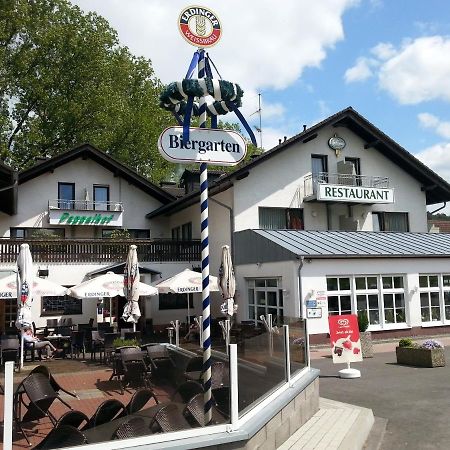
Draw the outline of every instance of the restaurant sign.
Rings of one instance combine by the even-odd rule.
[[[341,202],[370,203],[368,204],[379,203],[394,203],[394,190],[387,188],[378,188],[358,186],[348,186],[328,184],[318,184],[317,196],[317,200]]]
[[[189,128],[189,139],[183,142],[183,127],[178,126],[165,129],[160,136],[158,142],[158,148],[162,156],[166,159],[172,162],[185,163],[199,163],[204,162],[210,164],[214,164],[226,166],[234,166],[243,160],[246,154],[246,143],[244,139],[241,135],[234,131],[203,128]]]
[[[94,211],[91,212],[87,211],[73,211],[49,210],[49,223],[53,225],[72,226],[92,226],[113,227],[122,226],[123,221],[122,218],[122,211],[114,212],[101,212],[97,213]]]

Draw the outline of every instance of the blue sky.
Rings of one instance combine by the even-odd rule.
[[[448,0],[277,0],[220,1],[207,0],[196,3],[216,11],[223,25],[223,37],[217,45],[209,50],[224,79],[238,83],[245,89],[243,112],[248,118],[257,108],[257,93],[262,92],[263,107],[262,118],[264,148],[269,149],[285,136],[289,137],[301,131],[303,124],[312,125],[349,105],[450,182],[450,5]],[[133,53],[151,59],[157,76],[165,83],[182,79],[194,49],[183,40],[177,29],[178,15],[184,7],[195,4],[181,0],[72,0],[85,11],[92,10],[104,16],[118,32],[121,43],[128,46]],[[257,115],[252,115],[250,120],[257,124]],[[225,115],[226,120],[234,119]]]

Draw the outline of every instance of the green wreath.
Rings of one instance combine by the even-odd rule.
[[[242,97],[244,93],[238,84],[233,83],[223,80],[217,80],[210,78],[205,78],[200,80],[194,79],[185,79],[180,82],[172,82],[166,87],[160,95],[160,106],[167,110],[183,114],[186,109],[186,100],[190,97],[202,97],[208,95],[212,96],[216,101],[206,106],[208,115],[222,115],[227,114],[230,110],[226,104],[227,102],[231,103],[236,107],[242,106]],[[199,107],[197,103],[194,103],[192,113],[197,116],[199,115]]]

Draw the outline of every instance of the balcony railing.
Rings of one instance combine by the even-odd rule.
[[[188,262],[201,260],[201,246],[199,240],[186,241],[164,240],[114,240],[110,239],[96,240],[61,239],[50,239],[46,240],[36,239],[10,239],[2,238],[0,242],[0,263],[15,263],[22,243],[27,242],[30,246],[33,261],[39,263],[112,263],[125,261],[131,243],[137,245],[137,249],[139,261],[144,262]]]
[[[101,201],[96,202],[88,200],[72,200],[59,199],[55,200],[48,200],[48,210],[66,210],[89,211],[123,211],[123,202]]]
[[[304,177],[304,196],[309,197],[315,195],[317,191],[317,184],[324,184],[348,186],[356,186],[368,188],[385,189],[389,189],[389,177],[343,174],[335,173],[321,172],[316,175],[309,174]]]

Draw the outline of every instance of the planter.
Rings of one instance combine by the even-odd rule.
[[[300,363],[304,363],[305,361],[305,347],[300,345],[291,345],[290,348],[290,355],[291,361]]]
[[[434,349],[429,349],[409,347],[396,347],[397,364],[401,364],[414,366],[421,367],[442,367],[446,365],[445,358],[444,349],[440,348]]]
[[[373,349],[373,345],[371,333],[370,331],[364,331],[366,332],[361,332],[360,335],[361,349],[363,358],[371,358],[374,356]]]

